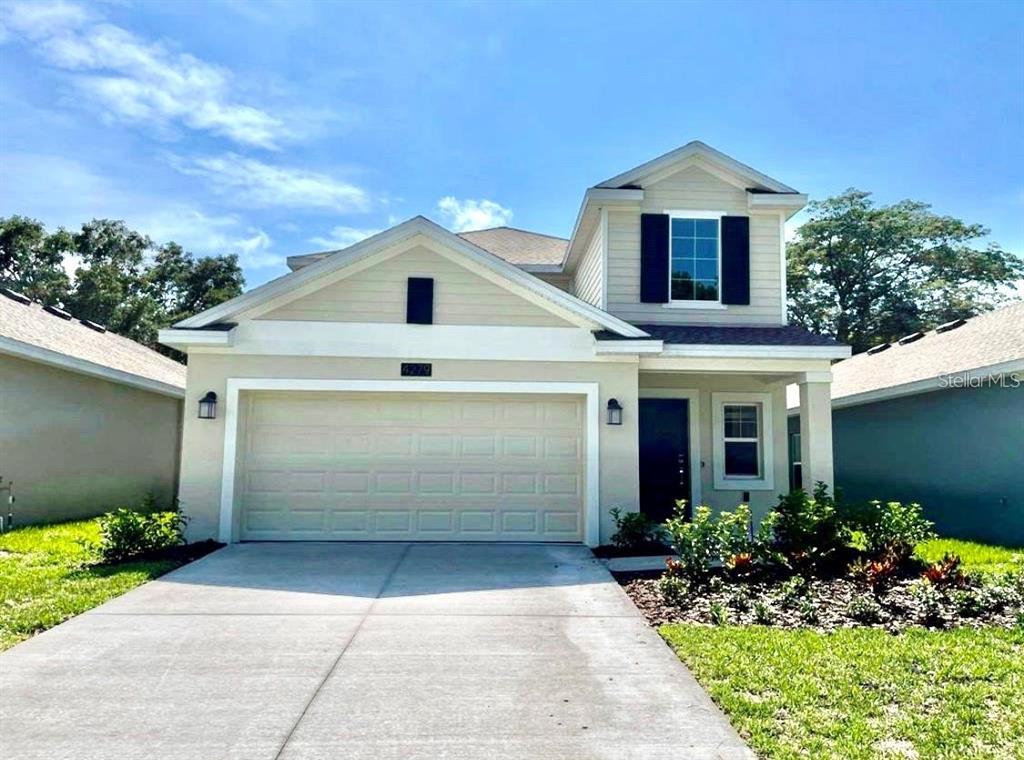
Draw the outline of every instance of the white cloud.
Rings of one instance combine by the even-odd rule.
[[[231,197],[232,201],[240,205],[261,208],[270,207],[323,208],[341,212],[366,211],[371,203],[364,189],[321,173],[300,169],[279,167],[231,153],[220,156],[187,160],[172,157],[172,164],[181,172],[208,180],[214,190]]]
[[[197,255],[238,254],[241,266],[248,269],[259,269],[282,265],[286,257],[273,252],[273,240],[263,229],[244,225],[241,220],[232,215],[211,216],[193,208],[180,206],[164,211],[136,214],[130,224],[151,237],[157,244],[173,240]]]
[[[5,3],[1,25],[11,34],[17,34],[29,42],[34,50],[53,66],[76,73],[73,82],[104,115],[131,123],[145,123],[164,129],[177,125],[226,137],[239,144],[275,149],[280,142],[296,136],[294,131],[280,119],[264,110],[237,101],[233,94],[235,88],[230,70],[203,61],[189,54],[174,52],[161,43],[143,40],[123,28],[95,20],[91,12],[78,5],[59,1],[46,3]]]
[[[311,238],[307,241],[328,250],[337,250],[346,248],[382,231],[378,229],[367,229],[344,226],[334,226],[327,236],[319,236]]]
[[[484,199],[480,200],[470,199],[460,200],[451,196],[447,196],[438,201],[437,208],[449,228],[455,232],[460,232],[507,225],[511,220],[513,215],[512,211],[493,201]]]

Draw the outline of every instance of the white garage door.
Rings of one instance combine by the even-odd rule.
[[[241,540],[433,540],[582,541],[584,505],[584,407],[582,397],[534,395],[254,392],[242,395],[244,416],[238,477]]]

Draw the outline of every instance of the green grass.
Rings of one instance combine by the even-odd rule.
[[[896,636],[874,629],[845,629],[827,635],[808,630],[784,630],[756,626],[711,628],[693,625],[665,625],[660,632],[762,758],[993,758],[1024,758],[1024,631],[999,629],[916,630]]]
[[[966,571],[987,574],[1008,572],[1024,566],[1024,547],[1007,547],[949,538],[939,538],[920,544],[915,552],[920,558],[928,562],[938,562],[947,552],[959,555],[963,561],[963,567]]]
[[[89,552],[79,544],[79,540],[95,540],[98,536],[98,528],[94,520],[20,528],[0,536],[0,652],[37,633],[96,606],[182,564],[173,560],[127,562],[108,566],[95,566]]]

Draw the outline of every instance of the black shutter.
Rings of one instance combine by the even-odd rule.
[[[641,213],[641,301],[645,303],[667,303],[669,299],[669,216],[665,214],[655,214]]]
[[[725,304],[740,305],[750,305],[749,217],[741,216],[726,216],[721,218],[722,284],[721,302]]]
[[[433,324],[433,298],[434,282],[433,278],[409,277],[407,288],[407,324]]]

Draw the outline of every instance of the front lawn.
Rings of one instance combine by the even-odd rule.
[[[713,627],[672,623],[658,629],[760,756],[772,758],[824,757],[847,758],[1024,758],[1024,630],[958,628],[946,631],[912,630],[895,636],[877,629],[844,629],[830,633],[749,626]]]
[[[50,525],[19,528],[0,536],[0,651],[98,605],[195,558],[185,551],[168,558],[138,560],[106,565],[98,564],[93,555],[79,541],[95,542],[100,534],[95,519]]]

